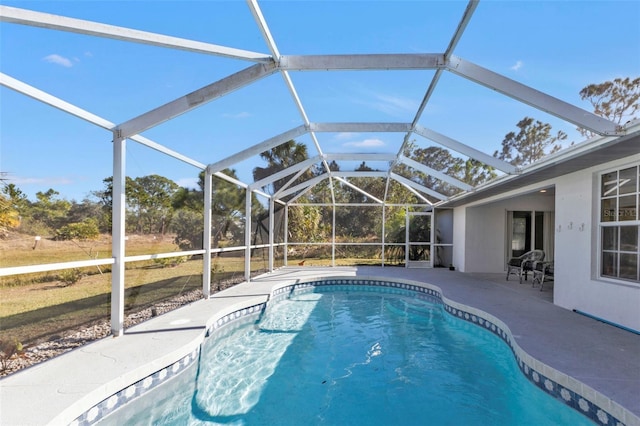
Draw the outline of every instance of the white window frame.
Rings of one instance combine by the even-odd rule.
[[[600,172],[597,176],[596,195],[598,204],[596,223],[598,224],[597,243],[597,274],[598,278],[604,281],[609,281],[613,283],[629,285],[640,286],[640,276],[635,279],[621,278],[617,276],[605,275],[602,273],[604,252],[603,245],[603,229],[609,227],[617,228],[618,229],[622,226],[638,226],[640,229],[640,212],[638,212],[640,205],[640,162],[630,163]],[[603,199],[612,199],[612,196],[607,197],[603,197],[602,190],[602,180],[604,176],[613,172],[618,173],[623,170],[628,169],[636,166],[636,189],[634,193],[624,194],[623,196],[635,195],[636,199],[636,219],[624,221],[617,220],[609,221],[602,221]],[[613,199],[619,200],[620,196],[618,192],[620,186],[619,177],[616,181],[616,186],[612,186],[612,190],[615,189],[616,194]],[[620,248],[620,235],[618,231],[617,240],[617,246],[616,250],[607,250],[619,254],[624,252]],[[640,274],[640,234],[636,254],[638,257],[638,274]],[[617,274],[619,275],[619,258]]]

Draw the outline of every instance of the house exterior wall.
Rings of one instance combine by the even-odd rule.
[[[452,264],[462,272],[466,272],[466,244],[468,243],[465,238],[466,236],[466,218],[467,208],[459,207],[453,209],[453,247]]]
[[[569,174],[485,200],[454,208],[454,251],[453,260],[460,271],[467,272],[477,272],[500,273],[505,271],[506,210],[528,210],[555,211],[555,235],[554,254],[555,266],[554,303],[565,308],[579,311],[640,332],[640,284],[598,278],[599,244],[598,240],[599,176],[601,172],[640,163],[640,154],[625,159]],[[550,185],[555,185],[555,197],[537,196],[537,190]]]
[[[515,211],[554,211],[553,196],[542,194],[535,192],[529,194],[507,199],[495,201],[488,204],[467,208],[466,215],[466,231],[465,238],[466,242],[464,271],[469,272],[505,272],[506,248],[506,215],[508,210]]]
[[[559,178],[556,183],[556,240],[555,244],[556,256],[554,296],[554,303],[568,309],[573,309],[640,331],[640,285],[615,280],[599,279],[598,262],[599,251],[598,234],[599,172],[623,167],[640,161],[640,154],[624,160],[609,163],[601,167],[588,169]]]

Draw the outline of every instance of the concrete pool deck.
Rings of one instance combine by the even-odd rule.
[[[128,329],[122,337],[102,339],[45,362],[11,375],[0,380],[0,424],[8,426],[59,424],[68,424],[100,401],[189,354],[198,347],[215,319],[246,306],[266,302],[274,285],[289,284],[324,277],[376,277],[423,282],[440,287],[445,298],[485,311],[506,323],[519,346],[531,356],[587,385],[624,407],[636,416],[640,416],[640,336],[633,333],[553,305],[551,301],[553,286],[546,287],[544,291],[532,289],[530,283],[519,284],[515,278],[505,282],[503,274],[467,274],[445,269],[410,269],[394,267],[337,267],[333,268],[289,267],[259,277],[216,294],[207,300],[201,300]],[[640,425],[638,417],[627,419],[627,425]]]

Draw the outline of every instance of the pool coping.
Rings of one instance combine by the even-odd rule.
[[[530,355],[516,342],[517,338],[503,321],[489,312],[463,303],[453,294],[453,288],[443,288],[417,272],[410,273],[392,268],[350,268],[296,269],[286,268],[216,294],[209,299],[195,302],[190,305],[131,328],[121,337],[103,339],[76,350],[0,380],[0,423],[9,425],[26,424],[90,424],[124,401],[145,392],[159,375],[167,376],[167,370],[177,373],[181,366],[193,361],[198,350],[208,333],[242,316],[249,306],[265,306],[269,299],[293,285],[303,286],[312,281],[337,280],[383,282],[393,282],[437,292],[449,313],[480,326],[477,320],[488,321],[497,328],[491,330],[511,346],[521,371],[540,388],[589,413],[589,417],[601,424],[615,424],[601,421],[611,417],[626,425],[640,425],[640,418],[628,409],[586,384],[573,378]],[[49,408],[35,410],[25,407],[29,401],[40,401],[39,406]],[[76,375],[64,374],[72,364]],[[455,273],[458,278],[466,274]],[[397,275],[409,275],[402,279]]]

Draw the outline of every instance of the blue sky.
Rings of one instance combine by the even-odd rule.
[[[592,107],[577,94],[584,86],[621,77],[640,77],[640,1],[482,1],[453,54],[590,111]],[[112,122],[118,124],[247,67],[253,63],[2,22],[0,26],[0,71]],[[282,55],[386,53],[443,53],[468,3],[461,1],[264,1],[258,3]],[[102,180],[111,175],[112,133],[0,86],[0,171],[33,200],[36,192],[54,188],[62,197],[79,201],[103,186]],[[278,73],[142,133],[146,137],[207,165],[304,123]],[[268,49],[245,1],[0,1],[0,4],[191,39],[268,54]],[[411,122],[432,78],[434,71],[291,72],[291,77],[311,122]],[[581,142],[575,126],[449,73],[444,72],[419,124],[491,154],[522,117],[531,116],[569,134],[568,142]],[[159,173],[185,186],[192,185],[199,170],[130,141],[127,150],[127,175],[134,177]],[[397,152],[404,134],[322,134],[317,134],[324,152]],[[252,182],[251,169],[263,163],[255,157],[234,166],[241,180]],[[311,156],[317,154],[308,135],[298,140],[308,144]],[[415,142],[421,146],[433,145],[419,136]]]

